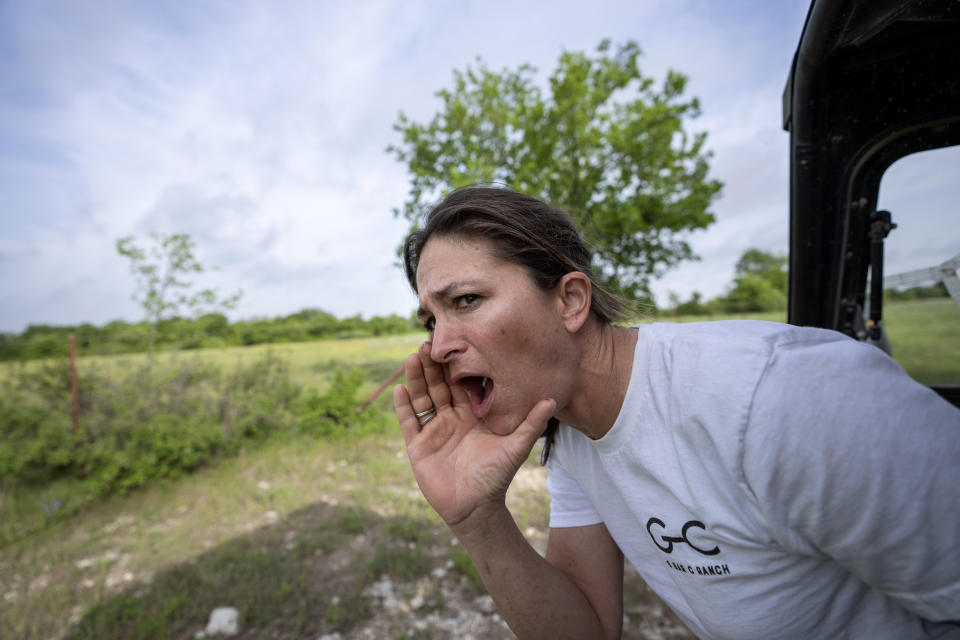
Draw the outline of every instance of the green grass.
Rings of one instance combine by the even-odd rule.
[[[336,366],[362,369],[368,380],[367,388],[371,390],[401,365],[404,357],[415,350],[425,338],[424,332],[396,336],[304,342],[191,350],[158,352],[156,356],[157,367],[162,368],[177,362],[196,360],[202,363],[213,363],[231,371],[239,364],[250,364],[271,353],[287,361],[292,379],[296,383],[322,388],[328,385]],[[131,370],[142,366],[147,360],[146,354],[124,354],[105,356],[92,356],[80,358],[77,364],[78,376],[81,382],[85,371],[97,371],[108,375],[121,370]],[[0,380],[7,376],[18,367],[37,367],[46,361],[29,361],[25,363],[11,362],[0,363]]]
[[[61,634],[72,621],[71,638],[149,638],[183,637],[204,626],[211,609],[229,602],[244,612],[244,626],[290,638],[348,628],[366,613],[361,590],[385,572],[399,579],[413,579],[436,565],[423,548],[410,548],[411,540],[424,535],[439,536],[445,531],[416,488],[398,433],[349,442],[328,443],[306,439],[275,443],[182,480],[153,486],[125,497],[110,498],[0,550],[0,628],[11,630],[11,638],[45,638]]]
[[[389,435],[331,442],[297,435],[279,438],[181,479],[152,484],[125,497],[94,499],[82,483],[64,481],[33,489],[0,487],[0,535],[9,542],[0,549],[0,637],[39,638],[62,635],[70,623],[75,625],[70,637],[176,637],[203,627],[213,599],[225,597],[243,605],[246,625],[266,625],[267,617],[293,620],[337,620],[331,628],[348,629],[367,608],[361,590],[376,574],[393,569],[413,576],[422,562],[407,548],[414,531],[440,530],[436,518],[416,489],[396,427],[387,417]],[[290,362],[292,376],[302,384],[325,388],[338,365],[362,369],[365,374],[365,394],[393,372],[424,337],[415,335],[158,354],[158,370],[173,361],[197,360],[231,369],[238,363],[252,363],[268,351]],[[305,581],[317,579],[325,562],[359,536],[369,538],[382,552],[373,559],[360,547],[344,562],[354,569],[324,581],[331,594]],[[145,355],[82,358],[77,364],[82,385],[84,371],[111,372],[142,365]],[[292,592],[306,594],[319,608],[290,611],[270,594]],[[224,572],[224,581],[210,584],[206,574],[226,564],[243,574]],[[283,524],[293,538],[280,540],[268,532]],[[18,366],[35,367],[42,363],[0,365],[0,378]],[[274,554],[291,560],[272,567],[262,559]],[[376,401],[384,410],[392,404],[389,390]],[[295,625],[280,633],[297,638],[303,630]]]
[[[960,307],[950,299],[938,298],[886,304],[883,310],[887,332],[891,344],[893,357],[917,380],[926,384],[960,385]]]
[[[129,495],[84,502],[76,495],[83,487],[62,482],[14,499],[0,487],[1,526],[13,530],[30,522],[31,532],[0,548],[0,638],[187,638],[203,627],[211,609],[228,603],[241,609],[243,628],[255,637],[314,637],[337,630],[345,634],[374,613],[363,589],[385,573],[400,581],[430,581],[429,570],[453,564],[449,575],[475,594],[483,591],[473,566],[422,497],[411,474],[397,427],[391,422],[386,435],[331,442],[296,436],[273,441],[185,477],[147,486]],[[423,338],[422,333],[396,337],[206,350],[177,354],[161,354],[159,358],[195,358],[232,367],[239,361],[252,361],[268,350],[290,359],[292,373],[301,383],[325,387],[337,363],[364,368],[369,389],[388,376]],[[914,376],[923,381],[960,383],[960,312],[951,301],[936,300],[890,304],[884,310],[895,355]],[[542,541],[549,509],[535,452],[508,493],[508,503],[522,531]],[[136,364],[140,356],[81,358],[79,369],[96,366],[102,371]],[[637,577],[629,578],[627,590],[635,602],[651,597]],[[58,502],[80,502],[84,509],[64,511],[51,508]],[[443,603],[439,587],[422,595],[427,602]],[[0,378],[16,365],[0,365]],[[782,320],[782,314],[764,314],[763,319]],[[377,401],[389,406],[389,392]]]

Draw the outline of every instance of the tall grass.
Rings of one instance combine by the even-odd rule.
[[[227,355],[216,349],[197,357],[165,358],[152,368],[142,356],[81,362],[80,429],[72,428],[66,362],[49,361],[9,368],[0,383],[0,544],[74,513],[100,495],[124,493],[153,481],[181,476],[217,460],[232,457],[271,438],[287,438],[301,434],[328,439],[383,431],[383,401],[358,413],[363,389],[396,369],[392,351],[385,362],[377,346],[348,370],[341,365],[350,359],[307,362],[301,355],[299,378],[325,382],[321,387],[296,382],[289,363],[296,358],[261,349]]]
[[[885,324],[892,350],[892,355],[914,379],[929,385],[960,385],[960,307],[950,299],[936,298],[915,301],[891,303],[884,306]]]
[[[482,591],[471,564],[421,496],[408,466],[386,393],[373,406],[380,411],[373,433],[360,431],[356,437],[340,437],[319,427],[342,421],[355,426],[356,414],[351,402],[324,402],[319,399],[338,384],[359,382],[352,395],[359,398],[388,376],[424,337],[416,333],[408,336],[195,351],[190,354],[160,354],[157,371],[192,370],[192,382],[206,375],[221,382],[220,388],[197,382],[193,391],[164,390],[168,409],[212,401],[233,378],[236,389],[264,374],[241,375],[266,357],[282,362],[287,382],[300,390],[290,405],[291,421],[283,436],[250,441],[231,456],[200,465],[186,478],[148,482],[128,495],[95,493],[90,484],[67,475],[28,490],[0,484],[0,553],[0,638],[189,637],[204,626],[210,608],[229,603],[240,607],[245,631],[263,637],[314,637],[337,630],[346,636],[376,610],[363,591],[383,574],[401,581],[405,597],[419,596],[431,609],[444,606],[442,584],[458,583],[470,595]],[[888,304],[885,313],[895,357],[923,382],[960,382],[960,314],[949,300]],[[532,462],[511,488],[508,502],[522,530],[543,536],[549,504],[540,487],[542,469]],[[143,366],[142,356],[82,358],[79,363],[81,390],[127,388],[137,403],[143,388],[118,382]],[[48,385],[31,390],[35,398],[57,390],[58,429],[71,433],[63,372],[53,372]],[[13,384],[23,376],[55,364],[0,365],[0,384]],[[630,579],[626,587],[634,605],[652,597],[640,581]],[[449,572],[442,580],[424,574],[439,569]],[[763,319],[783,320],[782,314],[766,314]],[[401,637],[409,628],[397,628],[391,637]],[[663,316],[659,320],[705,320]],[[8,403],[0,416],[9,420]],[[265,408],[253,401],[251,411]],[[305,422],[318,430],[299,428]]]

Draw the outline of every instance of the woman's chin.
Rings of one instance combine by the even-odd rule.
[[[514,420],[507,416],[497,415],[489,415],[482,420],[489,430],[496,435],[507,436],[513,433],[517,428],[523,418]]]

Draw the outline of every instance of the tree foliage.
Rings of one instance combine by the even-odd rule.
[[[423,330],[414,313],[405,318],[395,314],[373,317],[368,320],[355,316],[340,319],[320,309],[305,309],[293,314],[271,318],[260,318],[231,322],[221,313],[212,313],[193,318],[171,318],[163,320],[155,328],[147,322],[129,323],[118,320],[99,326],[88,324],[69,326],[32,325],[20,334],[0,333],[0,362],[68,356],[68,334],[75,334],[77,351],[79,356],[143,352],[148,351],[148,343],[152,332],[156,349],[192,349],[261,344],[283,343],[393,335]]]
[[[209,313],[235,308],[241,296],[239,291],[224,299],[213,289],[194,290],[194,283],[187,276],[205,271],[204,267],[194,256],[195,241],[187,234],[174,234],[166,235],[154,232],[150,234],[152,244],[146,249],[136,245],[134,235],[117,239],[116,247],[119,254],[129,259],[131,272],[134,277],[137,289],[133,297],[144,309],[150,328],[148,351],[152,359],[158,327],[162,320],[174,317],[184,310],[194,314],[205,311]]]
[[[788,284],[788,260],[786,255],[775,254],[751,247],[743,253],[735,268],[735,278],[732,289],[722,300],[724,310],[730,312],[773,311],[786,309]]]
[[[706,133],[687,133],[684,122],[699,115],[699,100],[683,98],[687,77],[671,70],[660,85],[642,73],[637,62],[642,51],[634,41],[615,47],[603,40],[592,57],[582,52],[563,52],[543,91],[535,78],[536,70],[529,65],[494,72],[478,58],[476,66],[454,71],[452,88],[438,91],[442,106],[428,123],[417,123],[401,112],[394,128],[402,135],[402,142],[387,149],[406,165],[412,179],[407,201],[393,213],[404,216],[415,227],[422,214],[448,190],[473,183],[500,183],[555,204],[572,213],[595,251],[595,270],[608,287],[627,296],[649,295],[648,282],[682,260],[695,258],[686,238],[689,231],[707,227],[715,218],[709,210],[722,185],[708,177],[710,153],[704,149]]]

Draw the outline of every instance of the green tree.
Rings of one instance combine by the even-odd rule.
[[[535,80],[535,69],[529,65],[494,73],[478,58],[476,66],[454,71],[454,87],[437,92],[443,106],[428,123],[417,123],[401,112],[394,127],[402,136],[402,143],[386,148],[406,165],[412,179],[407,201],[393,214],[407,218],[414,227],[430,205],[451,189],[473,183],[501,183],[564,208],[574,216],[595,251],[595,270],[608,287],[627,296],[649,295],[648,282],[682,260],[695,257],[685,238],[689,231],[705,228],[715,220],[709,209],[722,184],[708,178],[710,153],[704,149],[706,133],[688,134],[683,125],[700,114],[698,99],[683,99],[687,77],[671,70],[659,87],[637,65],[641,50],[633,41],[613,48],[605,39],[593,57],[581,52],[563,52],[544,92]]]
[[[767,252],[756,248],[750,248],[743,253],[735,268],[736,276],[749,275],[754,275],[768,281],[774,289],[782,291],[786,293],[788,285],[788,259],[786,255]]]
[[[702,294],[698,291],[693,291],[689,300],[685,302],[676,302],[675,307],[677,315],[706,315],[710,313],[710,309],[702,298]]]
[[[781,310],[786,309],[788,282],[788,260],[786,255],[769,253],[752,247],[743,253],[735,268],[735,278],[733,286],[730,291],[722,300],[724,310],[735,313],[740,312]]]
[[[149,361],[152,366],[158,328],[162,320],[172,318],[185,311],[193,314],[208,313],[235,308],[241,296],[240,290],[225,299],[214,289],[195,290],[194,283],[188,276],[204,272],[205,268],[194,256],[195,241],[187,234],[167,234],[150,233],[151,245],[144,249],[137,245],[134,236],[120,237],[115,243],[119,254],[129,259],[131,272],[136,282],[136,291],[132,298],[144,308],[150,328],[147,347]]]

